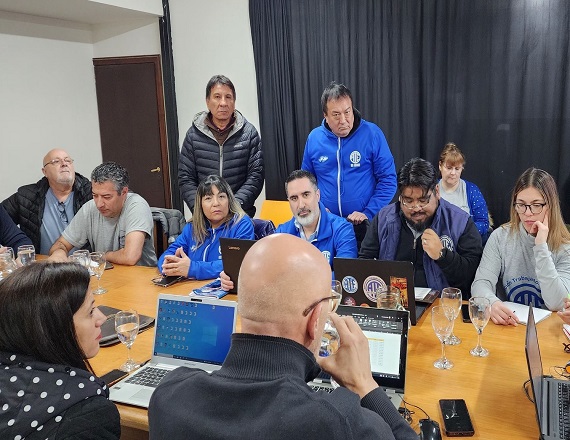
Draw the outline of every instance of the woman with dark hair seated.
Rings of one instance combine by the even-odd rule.
[[[223,267],[221,259],[219,237],[254,239],[253,221],[245,214],[227,182],[222,177],[211,175],[200,183],[197,189],[192,220],[187,224],[182,233],[168,248],[158,260],[158,268],[166,276],[183,276],[200,280],[217,278]]]
[[[19,269],[0,282],[0,400],[0,439],[58,439],[62,438],[85,439],[120,439],[120,420],[117,408],[108,398],[108,390],[105,384],[94,375],[87,359],[94,357],[98,352],[102,325],[106,318],[94,305],[94,298],[89,288],[90,276],[82,266],[70,263],[49,263],[39,262]]]

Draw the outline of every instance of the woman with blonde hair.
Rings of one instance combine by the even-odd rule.
[[[471,289],[472,297],[488,297],[491,302],[491,319],[495,324],[516,325],[518,317],[503,301],[510,301],[551,310],[561,310],[570,291],[570,233],[566,227],[562,217],[556,184],[552,176],[545,171],[530,167],[518,179],[512,194],[510,214],[510,221],[493,231],[487,243]]]
[[[198,185],[196,196],[196,201],[191,222],[186,225],[181,235],[168,248],[158,260],[158,268],[166,276],[183,276],[200,280],[216,278],[223,268],[221,259],[219,237],[254,239],[254,233],[253,222],[244,212],[227,182],[222,177],[211,175]]]
[[[479,188],[471,182],[461,179],[461,175],[466,163],[465,157],[456,144],[450,142],[445,145],[441,153],[439,161],[439,169],[442,177],[438,184],[440,197],[457,206],[469,214],[474,222],[482,238],[483,245],[486,243],[490,230],[489,215],[486,202]]]

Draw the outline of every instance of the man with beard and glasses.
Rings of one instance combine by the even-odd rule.
[[[482,255],[481,236],[469,214],[441,198],[439,194],[437,174],[432,164],[420,158],[413,158],[401,168],[398,174],[398,182],[399,200],[383,208],[374,218],[368,229],[359,253],[360,258],[403,261],[414,262],[414,276],[415,286],[440,290],[448,286],[460,288],[465,299],[470,297],[470,287]]]

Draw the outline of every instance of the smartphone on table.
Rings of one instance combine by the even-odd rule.
[[[472,423],[465,401],[462,399],[440,399],[439,403],[441,411],[445,435],[449,437],[455,437],[474,436],[474,429]]]
[[[180,281],[182,281],[187,278],[186,277],[180,276],[158,276],[160,277],[153,278],[152,281],[155,285],[163,287],[168,287]]]
[[[471,323],[470,315],[469,314],[469,304],[462,304],[461,309],[462,314],[462,318],[463,322],[467,323]]]
[[[125,377],[128,376],[128,373],[117,369],[115,369],[100,377],[107,385],[109,387],[116,383]]]

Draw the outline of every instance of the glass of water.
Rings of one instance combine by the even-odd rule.
[[[107,290],[100,286],[100,281],[101,277],[105,270],[106,262],[105,254],[101,252],[94,252],[90,254],[90,266],[91,270],[96,277],[98,281],[98,285],[97,289],[93,291],[93,294],[102,294],[107,292]]]
[[[33,245],[20,245],[17,250],[17,256],[23,266],[27,266],[35,261],[35,249]]]
[[[340,338],[337,330],[329,317],[325,324],[323,334],[321,338],[321,345],[319,351],[319,355],[325,357],[333,354],[338,350],[340,343]],[[331,313],[336,311],[340,302],[342,295],[342,289],[340,281],[336,280],[332,280],[331,285]]]
[[[77,250],[73,252],[73,253],[70,257],[71,261],[81,265],[87,269],[91,276],[92,272],[90,266],[91,265],[90,254],[88,250]]]
[[[126,345],[128,352],[127,360],[120,368],[121,371],[128,372],[132,371],[139,367],[139,364],[132,359],[130,350],[135,340],[139,330],[139,314],[134,310],[128,310],[120,311],[115,314],[115,328],[119,340]]]

